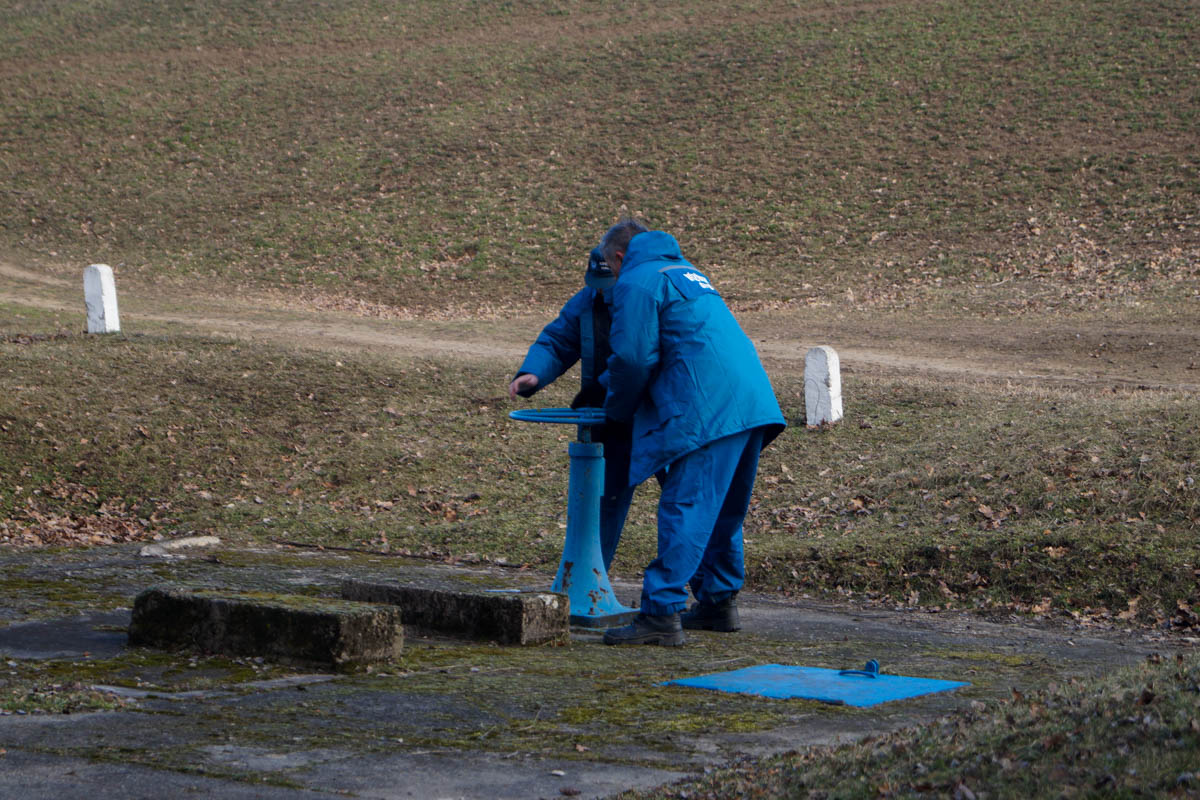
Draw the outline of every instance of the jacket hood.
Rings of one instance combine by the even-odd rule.
[[[684,261],[679,244],[674,237],[664,231],[649,231],[635,236],[631,239],[625,256],[623,260],[623,269],[629,268],[646,261],[657,260]]]

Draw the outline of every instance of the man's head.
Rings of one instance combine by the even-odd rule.
[[[630,241],[635,236],[649,230],[643,223],[630,216],[624,216],[606,232],[601,241],[599,248],[608,266],[615,275],[619,276],[621,266]]]
[[[600,247],[596,247],[591,251],[585,277],[585,284],[592,289],[599,291],[605,291],[612,287],[616,280],[616,276],[605,260]]]

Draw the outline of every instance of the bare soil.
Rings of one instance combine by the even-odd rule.
[[[1186,315],[1166,319],[1133,313],[1012,315],[985,318],[940,316],[859,308],[849,300],[824,307],[737,313],[772,373],[801,372],[808,347],[830,344],[838,351],[843,371],[868,375],[920,373],[964,380],[1089,387],[1200,390],[1200,324]],[[190,332],[272,342],[309,349],[341,352],[361,350],[412,357],[520,360],[536,333],[557,312],[555,308],[533,309],[504,318],[388,319],[374,309],[343,303],[344,308],[329,310],[327,301],[264,295],[214,298],[161,287],[124,287],[118,292],[123,331],[180,327]],[[80,285],[0,260],[0,302],[57,312],[78,312],[81,327],[85,321]]]

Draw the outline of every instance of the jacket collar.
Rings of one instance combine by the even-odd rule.
[[[678,263],[687,263],[682,256],[679,244],[675,238],[669,234],[662,231],[650,231],[634,236],[631,240],[622,263],[622,272],[635,268],[643,263],[651,261],[670,261]]]

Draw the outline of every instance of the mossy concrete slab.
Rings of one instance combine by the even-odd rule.
[[[129,632],[129,644],[164,648],[187,647],[208,653],[261,657],[290,663],[309,664],[344,669],[392,660],[402,653],[403,633],[399,608],[294,595],[220,593],[159,586],[140,593],[135,601]]]
[[[144,559],[134,547],[0,555],[22,648],[63,655],[0,660],[0,697],[11,701],[0,713],[0,748],[8,751],[0,794],[24,781],[46,791],[23,796],[114,796],[179,795],[187,784],[209,797],[271,796],[276,786],[296,797],[348,792],[362,797],[601,797],[745,759],[869,736],[961,712],[965,708],[1136,661],[1164,646],[1155,635],[1096,630],[1042,621],[984,619],[976,615],[901,611],[743,594],[741,633],[689,632],[687,647],[605,648],[596,635],[574,631],[564,646],[518,647],[406,631],[404,653],[385,665],[335,675],[252,658],[133,648],[84,656],[54,643],[54,618],[78,632],[82,613],[97,613],[96,596],[125,608],[145,586],[205,587],[214,595],[308,593],[295,604],[333,605],[345,580],[470,592],[550,583],[552,576],[529,570],[449,567],[378,556],[276,549],[222,549],[210,561]],[[761,663],[783,663],[838,668],[859,666],[873,657],[890,673],[971,681],[965,689],[858,710],[804,701],[780,701],[664,685],[667,680]],[[124,701],[113,711],[53,713],[21,699],[76,684],[112,689]],[[72,771],[85,762],[80,791],[47,780],[56,763]],[[613,586],[624,597],[635,597],[640,585],[617,578]],[[137,792],[104,794],[109,777],[120,791],[139,781]],[[92,622],[101,633],[120,629],[107,618]]]
[[[518,752],[501,753],[477,751],[455,754],[420,752],[367,757],[357,756],[337,761],[329,761],[317,768],[291,774],[294,780],[311,789],[335,787],[338,792],[351,796],[400,799],[413,797],[506,800],[573,797],[579,800],[595,800],[615,796],[627,790],[648,789],[685,777],[687,773],[678,770],[561,758],[546,758]],[[420,786],[417,794],[407,787]]]
[[[391,604],[401,608],[406,624],[440,635],[518,645],[565,643],[570,635],[570,613],[568,597],[564,594],[545,591],[514,590],[510,591],[458,591],[414,585],[345,580],[341,588],[342,597],[349,600]]]
[[[120,798],[208,798],[212,800],[295,800],[299,797],[309,800],[344,798],[343,793],[296,789],[291,786],[276,786],[224,777],[217,777],[189,772],[169,772],[152,766],[114,761],[97,761],[89,758],[11,749],[3,754],[4,768],[0,770],[0,797],[63,800],[116,800]]]
[[[27,659],[58,659],[91,657],[106,658],[119,654],[126,647],[129,612],[103,612],[56,620],[19,623],[0,628],[0,653],[12,658]]]

